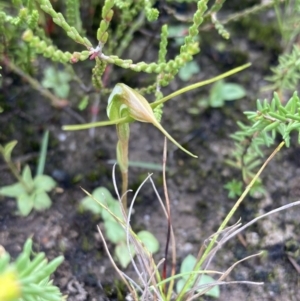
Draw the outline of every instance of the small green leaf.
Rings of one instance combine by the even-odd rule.
[[[88,196],[81,200],[80,208],[84,210],[90,211],[95,215],[100,215],[102,211],[102,207],[93,199]]]
[[[220,290],[218,285],[215,286],[211,288],[213,289],[211,289],[205,293],[205,295],[210,296],[215,298],[219,298],[220,296]],[[216,281],[211,277],[209,276],[204,274],[203,276],[202,274],[199,284],[199,286],[202,285],[214,283]],[[198,290],[199,293],[202,290]]]
[[[51,66],[47,68],[46,68],[44,72],[44,77],[42,81],[42,86],[46,88],[52,88],[54,91],[55,95],[61,98],[67,98],[69,94],[70,88],[69,82],[71,81],[72,77],[67,71],[63,70],[57,70],[53,67]]]
[[[33,181],[31,171],[29,166],[27,165],[26,165],[23,170],[22,175],[22,177],[24,181],[30,188],[33,187]]]
[[[225,83],[222,79],[214,84],[210,92],[209,101],[211,107],[221,107],[223,106],[225,101],[231,101],[239,99],[245,96],[246,92],[244,88],[240,85],[235,83]]]
[[[53,88],[55,95],[59,97],[60,98],[67,98],[69,94],[70,90],[70,85],[67,83],[62,83],[58,86],[60,87],[53,87]]]
[[[38,166],[37,168],[36,175],[41,175],[44,173],[44,169],[47,155],[47,151],[49,138],[49,130],[46,130],[43,136],[42,141],[41,147],[40,149],[40,153],[38,161]]]
[[[120,203],[118,201],[114,200],[115,201],[111,201],[108,205],[108,207],[113,214],[121,219],[123,219],[122,213],[121,210]],[[102,213],[102,217],[104,221],[109,221],[107,220],[114,221],[115,221],[115,219],[107,210],[103,210]]]
[[[116,201],[115,200],[112,196],[109,190],[104,187],[99,187],[95,189],[92,194],[95,199],[104,204],[108,204],[112,201]]]
[[[193,255],[189,254],[185,258],[182,263],[180,269],[180,273],[187,273],[193,271],[194,268],[197,261],[197,260]],[[209,284],[215,282],[215,280],[211,277],[207,275],[203,274],[202,273],[200,282],[197,285],[197,287],[201,285]],[[177,282],[176,287],[176,291],[179,293],[184,286],[189,276],[190,275],[186,274]],[[218,298],[220,294],[219,286],[214,286],[212,289],[204,294],[213,297]],[[195,284],[191,284],[191,286],[187,289],[189,289]],[[196,291],[201,292],[202,288]]]
[[[188,254],[184,259],[181,264],[180,271],[180,273],[184,273],[192,271],[195,265],[197,260],[196,259],[192,254]],[[182,278],[186,278],[186,280],[189,276],[190,275],[186,275]]]
[[[194,61],[189,61],[191,62],[186,63],[179,71],[178,75],[181,80],[186,81],[190,80],[192,76],[199,73],[200,71],[199,65]]]
[[[6,162],[10,162],[11,160],[11,154],[14,148],[18,142],[15,140],[13,141],[12,141],[8,143],[4,146],[3,155],[5,159]]]
[[[182,289],[184,286],[186,282],[186,281],[187,280],[182,278],[178,280],[176,284],[176,292],[179,293]]]
[[[235,83],[225,83],[222,87],[221,91],[222,91],[223,96],[226,101],[231,101],[243,98],[244,96],[245,98],[246,93],[245,89],[240,85]]]
[[[180,273],[187,273],[192,271],[196,263],[196,258],[192,255],[190,254],[186,256],[182,262],[180,268]],[[178,294],[184,286],[186,282],[189,277],[189,274],[185,274],[187,275],[183,275],[183,277],[178,281],[176,285],[176,290]],[[192,285],[194,283],[190,283],[188,290]]]
[[[4,195],[4,196],[17,198],[18,197],[24,193],[26,192],[22,184],[20,183],[16,183],[8,186],[5,186],[0,188],[0,194]]]
[[[143,230],[143,231],[138,232],[137,235],[141,241],[142,241],[144,245],[148,250],[148,251],[152,253],[156,253],[159,249],[159,243],[155,236],[151,233],[147,231]]]
[[[115,249],[115,256],[119,262],[122,267],[122,268],[126,268],[129,264],[131,261],[131,259],[129,251],[127,246],[125,242],[121,242],[123,243],[118,244]],[[134,257],[135,255],[135,251],[133,247],[133,246],[130,245],[131,256]]]
[[[242,182],[234,179],[235,180],[233,180],[229,182],[225,185],[223,187],[228,190],[228,197],[230,198],[234,198],[240,196],[242,194],[243,184]]]
[[[93,214],[98,215],[102,214],[102,217],[104,220],[109,219],[113,221],[114,221],[114,218],[105,210],[98,204],[101,203],[105,206],[109,207],[111,211],[111,209],[112,203],[116,203],[117,202],[112,196],[108,189],[104,187],[98,187],[93,191],[92,195],[94,199],[88,196],[81,200],[81,204],[80,207],[84,210],[90,210]]]
[[[48,192],[52,190],[56,185],[56,183],[53,179],[52,177],[45,175],[39,175],[35,177],[33,181],[34,181],[34,186],[38,189],[40,189]]]
[[[87,95],[83,97],[78,105],[78,109],[81,111],[85,110],[87,108],[89,101],[89,96]]]
[[[125,240],[126,239],[126,235],[124,230],[116,221],[106,220],[104,223],[105,232],[107,237],[111,242],[115,244]]]
[[[39,211],[41,211],[50,208],[52,203],[50,198],[48,194],[45,192],[35,192],[34,195],[34,208]]]
[[[215,108],[222,107],[224,104],[224,99],[222,91],[222,87],[224,84],[224,82],[222,81],[217,81],[213,86],[210,92],[209,99],[209,104],[210,106]]]
[[[17,198],[17,203],[18,209],[21,215],[24,216],[28,216],[32,209],[33,209],[34,201],[33,203],[34,197],[34,195],[29,195],[25,193],[21,195]]]

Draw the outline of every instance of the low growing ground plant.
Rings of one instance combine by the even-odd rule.
[[[96,216],[101,216],[104,223],[105,236],[111,243],[115,244],[114,256],[123,268],[127,267],[131,261],[131,257],[135,255],[135,249],[131,246],[129,251],[126,242],[126,234],[119,221],[123,219],[122,210],[120,204],[105,187],[97,187],[92,193],[92,198],[88,196],[81,200],[80,210],[86,210],[92,212]],[[145,230],[143,230],[136,233],[137,236],[152,254],[156,253],[159,249],[159,243],[153,234]],[[118,220],[115,219],[117,216]]]
[[[264,148],[272,146],[276,143],[276,139],[279,134],[284,141],[286,146],[289,147],[291,143],[291,134],[295,131],[298,135],[298,143],[300,143],[300,100],[297,92],[295,91],[291,98],[285,104],[281,102],[279,95],[275,92],[270,104],[266,99],[263,101],[257,100],[257,111],[244,112],[249,121],[249,125],[238,121],[239,130],[230,136],[235,140],[235,148],[230,159],[226,160],[229,165],[242,170],[242,182],[236,179],[226,184],[225,188],[229,190],[229,196],[234,197],[240,193],[243,189],[244,185],[248,185],[254,176],[256,168],[263,163],[264,152]],[[262,192],[264,191],[259,178],[250,193],[254,193],[258,191]]]
[[[0,152],[4,159],[10,170],[17,180],[17,183],[6,186],[0,187],[0,195],[15,198],[17,202],[18,213],[23,216],[28,216],[33,209],[38,211],[47,209],[51,206],[52,202],[48,194],[52,190],[55,188],[56,184],[52,177],[43,174],[47,150],[48,138],[48,131],[46,133],[43,140],[38,168],[37,169],[36,177],[33,177],[30,167],[26,165],[21,172],[17,166],[12,160],[11,155],[13,150],[17,143],[17,141],[12,141],[4,146],[0,145]]]
[[[197,106],[191,107],[187,109],[187,112],[191,114],[198,115],[204,110],[210,107],[213,108],[220,108],[224,106],[226,101],[233,101],[241,99],[246,96],[246,92],[244,88],[240,85],[235,83],[225,82],[222,79],[213,84],[210,90],[209,94],[207,98],[200,98],[197,102]]]
[[[10,256],[1,245],[0,248],[0,301],[22,301],[26,300],[39,301],[61,301],[66,300],[66,296],[63,296],[58,287],[54,285],[51,279],[50,279],[52,275],[63,261],[64,257],[60,256],[49,262],[45,256],[45,253],[41,252],[37,253],[33,252],[32,247],[33,242],[32,239],[28,239],[25,243],[22,251],[18,257],[13,261],[11,261]]]

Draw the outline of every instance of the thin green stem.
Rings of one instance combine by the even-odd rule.
[[[111,121],[112,120],[96,122],[79,125],[66,125],[62,127],[63,130],[70,131],[84,130],[96,127],[106,126],[110,125],[114,125],[123,123],[127,123],[132,121],[132,119],[128,117],[123,117],[119,119]]]
[[[217,76],[210,79],[193,84],[188,86],[168,95],[168,96],[162,98],[150,104],[151,108],[155,108],[159,105],[179,95],[195,89],[205,85],[207,85],[224,78],[230,76],[243,70],[251,66],[251,62],[241,66],[233,69],[229,71]]]
[[[26,183],[23,179],[18,170],[12,161],[8,160],[3,156],[4,161],[8,164],[7,165],[12,173],[19,183],[23,186],[26,191],[26,192],[30,193],[31,191],[31,189]],[[4,149],[0,144],[0,151],[3,155],[4,152]]]
[[[245,190],[228,214],[220,226],[217,232],[217,233],[212,239],[203,254],[201,258],[197,263],[194,269],[194,271],[200,270],[201,267],[204,262],[212,249],[215,243],[219,236],[219,234],[227,225],[229,221],[240,205],[261,174],[267,165],[280,150],[284,145],[285,143],[283,140],[279,145],[272,153],[264,163]],[[191,275],[186,282],[180,293],[178,295],[176,299],[176,301],[181,301],[188,289],[190,285],[194,279],[193,275]]]

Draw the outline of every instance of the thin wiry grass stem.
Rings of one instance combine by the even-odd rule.
[[[123,272],[119,270],[118,266],[116,265],[114,260],[109,250],[102,232],[99,226],[97,226],[99,234],[100,234],[104,247],[109,258],[114,268],[119,275],[120,277],[127,287],[132,296],[133,296],[134,300],[138,301],[138,297],[136,292],[127,281],[123,274]],[[136,283],[132,280],[131,281],[132,283]]]
[[[240,219],[237,223],[223,230],[218,232],[211,236],[213,238],[214,235],[219,235],[217,236],[223,235],[223,237],[219,240],[221,241],[215,241],[216,246],[222,246],[222,244],[225,238],[232,233],[238,228],[241,226]],[[204,271],[205,270],[209,267],[209,266],[216,253],[219,249],[215,248],[213,248],[206,258],[205,262],[203,262],[203,264],[205,263]]]
[[[208,261],[206,265],[205,269],[207,269],[211,261],[216,254],[219,249],[229,240],[241,232],[261,219],[284,210],[300,205],[300,201],[298,201],[288,204],[282,206],[255,218],[240,228],[241,224],[235,224],[224,236],[218,243],[215,248],[212,249],[210,253],[207,257]],[[252,255],[245,258],[244,259],[237,262],[228,269],[224,274],[224,275],[219,278],[217,282],[213,283],[215,284],[224,279],[232,270],[237,264],[254,256],[258,256],[262,253],[257,253],[259,254]],[[201,288],[202,287],[197,287],[199,288],[193,288],[193,290],[188,293],[192,293]],[[188,299],[190,301],[196,296],[200,296],[199,294],[193,295],[193,297]],[[209,289],[202,292],[201,293],[201,294],[205,294]]]
[[[216,285],[234,283],[232,282],[225,282],[223,281],[231,272],[238,264],[249,259],[260,255],[261,253],[262,252],[255,254],[246,257],[236,262],[230,267],[221,275],[219,279],[212,283],[200,285],[197,285],[197,281],[191,290],[189,291],[192,293],[192,297],[187,299],[187,301],[191,301],[203,295],[211,289]],[[196,294],[194,294],[198,289],[202,289],[202,291]],[[258,285],[262,285],[264,283],[252,282],[251,283],[254,283]],[[246,281],[243,283],[248,283],[249,285],[251,281]],[[237,283],[241,283],[242,282],[236,281],[233,282]]]
[[[145,254],[145,250],[134,236],[132,230],[130,226],[130,218],[135,200],[140,190],[144,184],[151,176],[150,174],[143,182],[138,189],[134,196],[127,216],[126,209],[122,206],[122,202],[119,194],[116,182],[115,173],[115,164],[113,170],[113,175],[112,175],[114,187],[122,210],[123,217],[126,222],[124,228],[126,233],[127,241],[127,245],[132,264],[136,273],[137,273],[138,277],[143,284],[144,288],[148,287],[147,286],[147,280],[142,276],[145,275],[146,277],[148,271],[144,268],[149,266],[149,259],[146,263],[144,259],[149,257]],[[133,245],[135,251],[137,255],[136,257],[143,272],[140,272],[136,264],[132,254],[130,246],[130,241]]]
[[[139,279],[142,283],[144,288],[143,290],[143,294],[146,295],[149,293],[149,284],[151,281],[153,285],[152,289],[159,298],[161,293],[156,289],[156,282],[153,282],[155,278],[151,275],[157,270],[157,268],[152,258],[151,254],[143,247],[139,241],[135,236],[132,231],[130,224],[130,218],[132,214],[134,204],[137,196],[141,189],[145,183],[149,178],[151,179],[152,174],[149,174],[147,178],[141,184],[134,195],[127,215],[124,207],[122,211],[124,219],[127,222],[124,228],[126,232],[127,247],[128,249],[131,262],[137,274]],[[115,176],[115,165],[113,171],[113,181],[117,196],[121,206],[122,203],[117,187]],[[136,257],[140,265],[141,271],[138,268],[130,248],[130,242],[134,247],[136,253]],[[147,274],[150,277],[147,281]]]
[[[240,197],[236,202],[221,224],[219,228],[218,232],[224,229],[246,196],[263,171],[267,165],[280,150],[284,145],[285,143],[286,142],[282,141],[266,160],[259,170],[255,175]],[[207,257],[211,251],[214,246],[215,243],[218,238],[218,235],[215,235],[203,253],[203,254],[200,259],[197,263],[195,267],[196,270],[200,269],[205,261],[206,261]],[[185,284],[179,293],[177,297],[177,301],[181,301],[187,290],[189,286],[193,281],[193,276],[191,275],[187,280]]]
[[[255,218],[243,226],[232,233],[223,240],[225,241],[222,241],[222,245],[226,243],[227,241],[241,232],[247,228],[261,219],[273,214],[277,213],[281,211],[286,210],[293,207],[298,206],[300,205],[300,201],[296,201],[282,206],[278,208],[272,210],[262,215]],[[220,248],[220,246],[217,246],[217,248]]]
[[[176,272],[176,243],[174,233],[172,229],[171,215],[170,202],[168,191],[166,176],[166,172],[167,152],[167,141],[166,136],[164,140],[163,162],[163,181],[164,193],[166,202],[167,214],[168,228],[166,244],[165,253],[165,257],[166,259],[164,269],[165,277],[166,279],[167,265],[166,267],[167,262],[167,258],[169,246],[170,236],[173,236],[171,237],[172,249],[172,259],[171,272],[171,276],[174,276]],[[167,294],[167,299],[170,300],[173,291],[174,281],[170,281]]]
[[[233,231],[242,224],[239,223],[240,219],[237,223],[212,235],[207,239],[206,240],[210,239],[211,240],[216,235],[221,235],[225,236],[232,232]],[[202,270],[206,272],[208,268],[217,251],[218,250],[213,249],[207,256],[206,261],[205,261],[202,263],[206,265],[205,266]],[[205,248],[205,243],[204,243],[201,248],[197,257],[197,262],[198,262],[202,255]],[[199,274],[195,281],[195,284],[200,282],[203,274]],[[189,296],[191,296],[193,294],[190,290],[187,294]],[[218,240],[214,243],[219,244]]]
[[[134,196],[130,205],[126,222],[126,236],[127,246],[129,254],[131,261],[132,264],[141,281],[142,281],[145,288],[147,285],[147,283],[144,278],[143,276],[142,278],[142,274],[138,269],[136,263],[132,254],[130,246],[130,231],[129,231],[131,228],[130,223],[130,219],[135,201],[138,194],[140,190],[148,179],[151,177],[151,173],[142,183],[138,188]],[[141,268],[143,268],[143,264],[141,264]],[[144,270],[144,274],[146,274],[145,272]],[[143,257],[144,256],[140,257],[143,258]],[[131,241],[133,240],[132,238]]]

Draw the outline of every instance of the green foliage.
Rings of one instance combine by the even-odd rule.
[[[34,209],[39,211],[44,210],[50,208],[52,202],[48,194],[56,185],[55,181],[50,176],[44,175],[40,173],[33,177],[29,166],[26,165],[21,174],[15,164],[11,160],[11,154],[13,150],[17,143],[16,141],[12,141],[4,146],[0,145],[0,152],[11,171],[18,181],[18,182],[10,185],[1,187],[0,190],[0,195],[15,198],[17,201],[17,205],[20,215],[27,216]],[[44,165],[44,160],[40,158],[40,164]],[[44,167],[39,167],[38,170],[42,171]],[[41,152],[44,153],[44,157],[46,152]]]
[[[265,78],[273,83],[272,89],[278,89],[281,91],[287,90],[292,91],[296,90],[299,84],[300,76],[300,47],[295,43],[291,52],[283,54],[279,56],[279,64],[275,67],[271,67],[272,75]]]
[[[192,62],[189,62],[184,66],[180,69],[178,75],[181,80],[186,81],[190,80],[191,79],[193,75],[197,74],[200,72],[200,68],[198,64],[194,61],[190,61]]]
[[[70,73],[65,70],[58,70],[53,67],[54,66],[48,66],[44,71],[44,77],[41,83],[43,87],[53,89],[55,95],[60,98],[67,98],[69,94],[70,90],[70,86],[69,82],[73,79]]]
[[[159,83],[162,87],[168,85],[173,78],[186,63],[192,61],[194,55],[199,52],[198,41],[198,28],[203,22],[207,7],[208,0],[203,0],[197,1],[197,8],[195,12],[190,26],[186,26],[187,30],[181,44],[180,53],[175,56],[175,58],[167,61],[159,59],[157,63],[134,62],[131,60],[119,58],[130,43],[133,36],[133,32],[139,29],[145,22],[144,20],[136,17],[142,12],[144,12],[149,22],[155,21],[160,16],[158,11],[154,6],[154,1],[116,1],[108,0],[104,2],[101,15],[102,19],[96,34],[98,42],[97,46],[93,47],[89,39],[83,36],[82,23],[80,16],[79,0],[69,0],[65,2],[66,6],[65,17],[63,12],[56,12],[49,0],[36,0],[29,3],[24,8],[20,5],[16,5],[14,10],[4,10],[0,16],[0,25],[6,26],[10,26],[11,30],[6,33],[10,32],[14,37],[8,38],[9,43],[14,44],[14,38],[19,36],[18,32],[23,32],[23,40],[27,43],[22,46],[27,47],[27,51],[30,55],[25,62],[29,65],[32,57],[35,53],[41,54],[50,59],[64,63],[70,62],[75,63],[81,60],[86,60],[89,56],[93,59],[97,57],[102,63],[108,64],[112,64],[138,72],[154,73],[160,76]],[[44,18],[45,14],[50,15],[53,21],[57,26],[61,27],[68,37],[74,41],[84,46],[87,50],[71,53],[67,51],[63,52],[56,47],[48,37],[47,39],[44,30],[37,21]],[[160,46],[160,56],[166,57],[166,51],[168,30],[165,24],[162,29],[162,42]],[[114,31],[114,39],[109,38],[111,34],[110,24],[116,11],[118,12],[118,23],[117,27]],[[102,68],[97,75],[99,80],[105,70]],[[154,91],[152,85],[144,89],[148,92]],[[213,9],[214,14],[221,8],[220,4]],[[23,55],[24,60],[24,51],[22,51]]]
[[[280,1],[276,0],[274,6],[276,14],[278,24],[281,35],[283,40],[282,43],[287,48],[294,44],[295,44],[297,37],[300,32],[299,22],[300,4],[300,0],[296,0]],[[284,5],[280,5],[282,1]]]
[[[52,202],[47,192],[50,192],[56,185],[55,181],[49,176],[45,175],[40,175],[32,178],[31,172],[29,166],[25,166],[22,173],[22,182],[20,182],[6,186],[0,188],[0,194],[4,196],[11,197],[16,199],[19,212],[21,215],[26,216],[34,209],[39,211],[44,210],[50,208]]]
[[[208,102],[209,106],[212,107],[220,107],[224,106],[226,100],[227,101],[231,101],[240,99],[244,97],[245,97],[246,93],[245,89],[240,85],[235,83],[225,83],[224,81],[220,80],[213,85],[210,91]]]
[[[248,117],[250,125],[246,125],[241,122],[237,123],[240,129],[231,136],[235,142],[235,149],[232,154],[232,159],[226,161],[228,164],[241,170],[244,183],[247,185],[254,176],[256,169],[262,165],[264,152],[263,153],[263,148],[272,146],[275,142],[275,138],[279,135],[280,139],[284,140],[286,147],[290,146],[291,133],[294,132],[298,133],[298,143],[300,143],[300,101],[296,91],[285,105],[281,103],[278,94],[274,92],[274,96],[270,104],[267,100],[262,101],[258,100],[256,111],[248,111],[243,113]],[[261,190],[257,182],[256,190]],[[233,187],[229,185],[227,188]]]
[[[90,211],[95,215],[101,217],[104,223],[104,226],[106,237],[109,241],[116,245],[115,248],[114,254],[120,264],[124,269],[131,262],[131,258],[135,255],[135,251],[132,245],[127,245],[126,233],[124,229],[124,221],[121,209],[121,204],[118,200],[114,199],[110,192],[104,187],[98,187],[93,192],[91,196],[88,196],[82,199],[80,205],[80,210]],[[149,252],[156,253],[159,249],[159,244],[156,238],[149,232],[143,230],[136,234],[139,240],[142,242]]]
[[[281,44],[283,48],[283,53],[279,57],[277,66],[271,67],[272,75],[265,78],[273,84],[269,88],[273,90],[276,90],[280,93],[287,91],[291,92],[297,90],[299,84],[300,74],[300,70],[299,66],[300,62],[300,49],[298,45],[297,38],[300,32],[300,24],[299,20],[300,6],[300,0],[290,0],[286,1],[275,1],[275,10],[279,29],[281,36]],[[284,2],[284,4],[280,6],[280,2]]]
[[[61,293],[58,287],[55,286],[50,279],[51,276],[62,262],[64,259],[62,255],[49,262],[48,261],[43,252],[36,253],[32,251],[32,240],[28,238],[24,245],[23,250],[14,262],[10,262],[10,255],[6,252],[2,252],[0,255],[0,297],[1,301],[21,301],[25,300],[40,301],[62,301],[67,299]]]
[[[89,96],[87,95],[85,95],[81,100],[78,105],[79,106],[77,106],[80,111],[82,111],[86,109],[89,103]]]
[[[179,275],[183,274],[181,280],[180,278],[178,282],[177,281],[176,290],[178,294],[183,288],[190,275],[191,272],[194,271],[194,268],[197,262],[197,259],[192,255],[190,254],[186,256],[182,262],[180,267],[180,271]],[[205,295],[216,298],[220,298],[220,290],[218,285],[213,286],[213,283],[216,281],[210,276],[205,274],[201,274],[200,279],[201,280],[197,282],[196,287],[200,287],[199,288],[196,292],[201,292],[201,285],[205,285],[210,284],[212,285],[211,289],[205,293]],[[189,289],[195,285],[196,279],[195,280],[195,281],[190,283],[188,289]]]
[[[66,3],[66,19],[69,24],[74,27],[80,32],[82,31],[82,24],[80,14],[80,1],[78,0],[67,0]]]
[[[230,198],[234,198],[238,197],[242,194],[243,188],[243,183],[240,181],[233,179],[233,180],[227,183],[224,187],[225,188],[229,191],[228,196]]]
[[[197,107],[191,107],[186,110],[191,114],[195,114],[196,115],[200,113],[204,109],[208,107],[217,108],[223,107],[226,101],[232,101],[240,99],[245,97],[246,93],[245,89],[241,85],[234,83],[227,83],[222,80],[220,80],[213,84],[210,90],[208,98],[201,98],[197,103]]]

